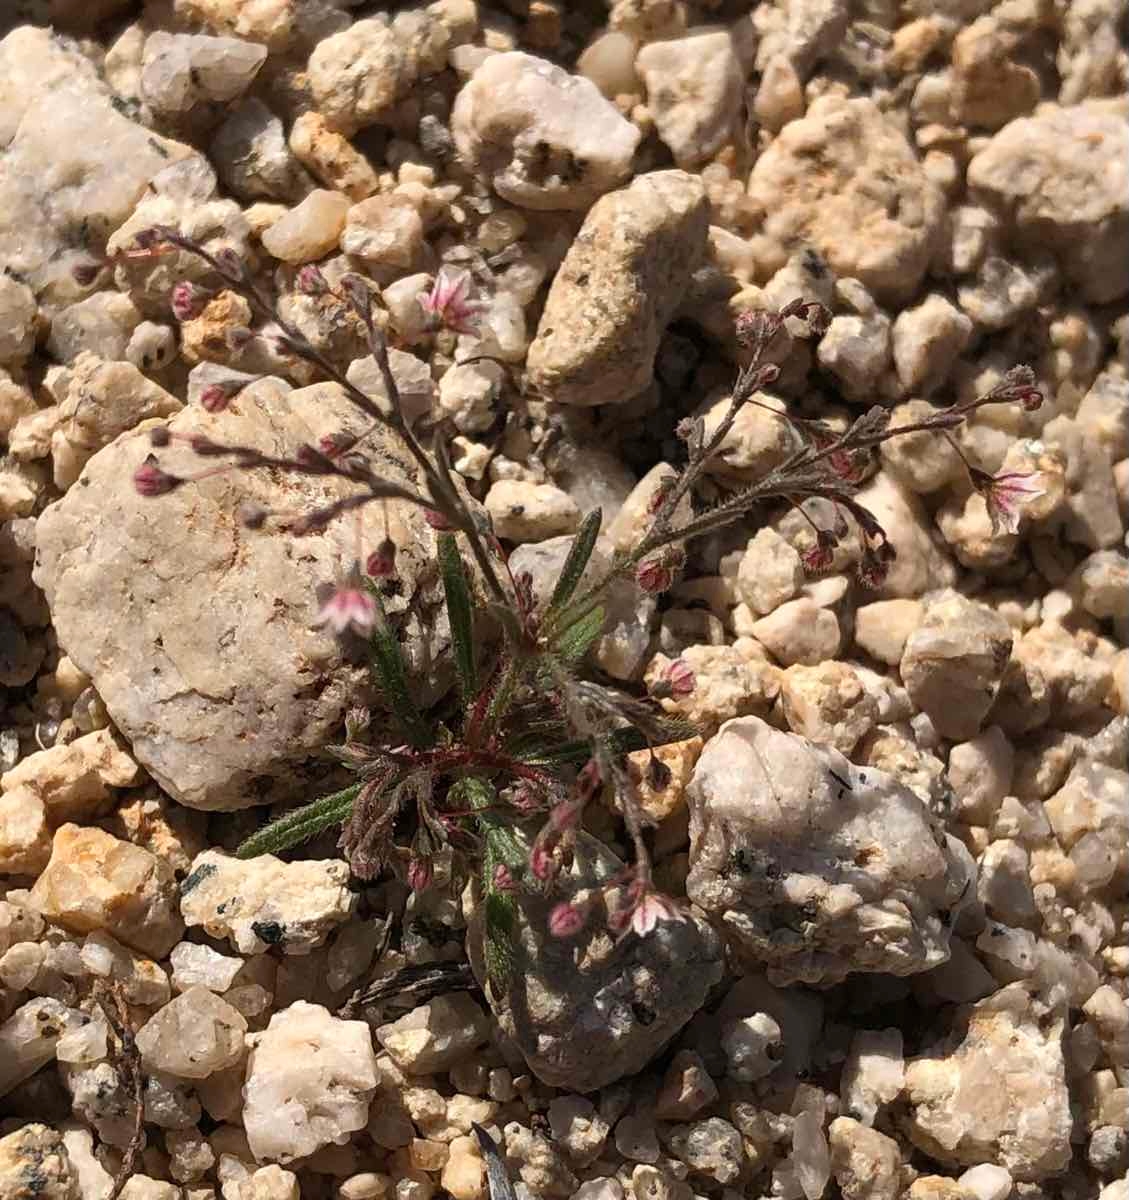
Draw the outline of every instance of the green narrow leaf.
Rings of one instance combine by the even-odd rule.
[[[433,739],[429,728],[419,712],[408,690],[406,669],[400,645],[387,619],[382,601],[378,593],[372,589],[379,611],[379,617],[370,642],[372,666],[379,686],[392,712],[402,725],[411,743],[418,747],[430,745]]]
[[[265,853],[273,853],[298,845],[333,825],[341,824],[349,817],[356,797],[362,785],[356,783],[336,793],[331,794],[285,814],[246,839],[237,849],[236,856],[241,859],[249,859]]]
[[[555,640],[554,650],[570,665],[580,661],[602,633],[605,619],[605,609],[598,605],[559,633]]]
[[[547,614],[558,612],[569,602],[588,564],[599,534],[602,522],[602,510],[598,508],[589,512],[584,518],[573,540],[547,609]]]
[[[461,694],[465,703],[469,702],[477,690],[477,675],[473,634],[473,611],[470,590],[455,537],[452,533],[440,533],[438,537],[438,552]]]
[[[513,975],[516,958],[514,931],[516,922],[516,905],[513,898],[491,889],[485,895],[485,925],[483,950],[488,979],[497,996],[507,990]]]

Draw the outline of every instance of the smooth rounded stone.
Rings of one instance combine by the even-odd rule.
[[[900,666],[901,677],[917,709],[926,712],[941,735],[960,742],[976,737],[995,699],[1012,649],[1013,637],[1007,622],[994,610],[950,590],[928,604],[921,625],[909,636]]]
[[[920,601],[909,599],[894,599],[874,602],[860,607],[855,611],[854,626],[855,644],[873,658],[888,666],[898,666],[903,655],[905,644],[911,634],[921,623],[923,607]]]
[[[73,362],[86,349],[110,361],[124,358],[128,344],[142,317],[131,299],[119,292],[98,292],[61,309],[53,315],[47,340],[48,353],[61,362]]]
[[[422,76],[438,73],[446,67],[450,40],[449,30],[428,9],[399,13],[391,19],[384,13],[357,21],[345,29],[319,41],[310,56],[308,66],[309,85],[317,108],[331,127],[349,135],[362,127],[385,121],[399,102],[408,97]]]
[[[815,665],[834,657],[840,650],[841,634],[838,620],[833,611],[817,606],[809,597],[801,597],[783,604],[769,615],[753,623],[751,633],[779,663],[785,666],[796,664]]]
[[[705,747],[688,790],[691,840],[687,895],[720,922],[732,947],[748,960],[768,964],[768,979],[782,986],[796,982],[831,984],[855,970],[905,976],[934,967],[947,958],[951,915],[969,884],[962,864],[916,795],[882,772],[855,767],[836,751],[772,728],[756,717],[729,721]]]
[[[446,1071],[463,1060],[478,1046],[487,1040],[489,1033],[488,1021],[482,1010],[467,993],[455,993],[442,996],[416,1008],[395,1021],[378,1027],[375,1032],[379,1043],[400,1069],[410,1074],[428,1074]]]
[[[268,854],[245,860],[233,858],[213,848],[198,856],[180,887],[180,908],[187,926],[201,926],[213,938],[227,937],[235,949],[244,954],[259,954],[275,945],[285,954],[304,955],[323,943],[333,929],[350,918],[357,898],[348,888],[349,870],[344,860],[300,860],[288,863]]]
[[[132,787],[141,781],[142,774],[136,763],[111,730],[101,729],[75,739],[26,756],[13,768],[0,776],[0,791],[8,793],[17,789],[26,789],[41,799],[53,824],[99,816],[109,807],[112,800],[112,789]]]
[[[1007,1169],[1018,1182],[1036,1182],[1059,1173],[1070,1163],[1072,1121],[1062,1046],[1063,1018],[1031,995],[1026,985],[1016,982],[962,1013],[953,1035],[922,1056],[909,1060],[906,1066],[906,1115],[903,1127],[915,1146],[938,1162],[955,1167],[992,1163]]]
[[[797,552],[769,525],[757,531],[746,547],[737,570],[737,592],[754,613],[763,618],[794,596],[804,584],[804,567]]]
[[[416,208],[404,197],[378,195],[362,201],[349,209],[341,239],[341,248],[344,253],[364,259],[368,264],[409,270],[420,255],[424,245],[423,224]]]
[[[1067,585],[1077,595],[1083,609],[1098,619],[1123,619],[1129,616],[1129,565],[1124,554],[1114,550],[1096,551],[1079,564]]]
[[[592,207],[552,283],[535,339],[529,349],[527,368],[529,383],[556,402],[583,406],[624,403],[649,385],[660,338],[706,253],[709,214],[701,180],[678,170],[639,175],[629,187],[602,198]]]
[[[239,1012],[206,988],[198,985],[190,988],[164,1006],[137,1031],[136,1040],[144,1064],[148,1070],[161,1072],[177,1078],[201,1079],[235,1065],[242,1060],[247,1022]]]
[[[894,322],[892,330],[893,359],[899,381],[906,392],[919,396],[928,395],[945,383],[956,360],[967,344],[972,332],[972,321],[940,293],[931,293],[919,305],[902,311]]]
[[[37,306],[34,293],[26,284],[5,273],[0,276],[0,367],[11,367],[22,363],[33,353],[36,338]]]
[[[1004,1167],[989,1163],[982,1163],[962,1173],[958,1180],[961,1186],[977,1200],[1005,1200],[1011,1193],[1014,1183],[1010,1172]]]
[[[901,1157],[898,1144],[894,1139],[849,1117],[841,1116],[832,1121],[828,1129],[831,1172],[846,1200],[897,1200],[901,1183]]]
[[[576,529],[580,519],[579,509],[569,495],[554,485],[502,479],[493,484],[486,496],[484,503],[498,537],[515,541],[538,541],[568,533]]]
[[[345,224],[350,207],[349,199],[340,193],[317,188],[264,232],[261,239],[264,248],[276,258],[291,264],[300,264],[320,259],[336,247]]]
[[[640,82],[635,69],[635,61],[637,46],[635,39],[624,32],[611,30],[597,35],[577,59],[577,73],[592,81],[608,99],[614,99],[617,95],[638,94]]]
[[[116,109],[110,89],[99,80],[90,60],[74,44],[54,37],[49,29],[24,25],[0,41],[0,90],[0,142],[5,148],[0,168],[0,262],[26,283],[49,309],[79,300],[82,294],[72,275],[73,266],[89,263],[90,251],[77,245],[73,231],[84,228],[92,233],[91,249],[98,249],[107,234],[121,224],[153,178],[172,161],[191,153],[188,147],[157,136]]]
[[[500,196],[519,207],[541,210],[587,210],[599,196],[626,182],[641,133],[601,94],[595,83],[581,75],[572,75],[548,61],[516,50],[487,57],[459,92],[451,114],[451,130],[462,161],[472,171],[486,178]]]
[[[350,706],[367,693],[367,671],[350,663],[330,631],[312,628],[317,615],[316,588],[331,581],[355,552],[353,523],[334,523],[323,533],[298,539],[279,531],[260,536],[240,526],[236,509],[246,501],[274,510],[307,510],[339,499],[351,489],[335,481],[247,472],[221,475],[156,498],[138,497],[131,476],[150,452],[148,431],[122,435],[84,468],[88,486],[74,487],[38,518],[36,580],[45,593],[60,642],[87,674],[135,757],[174,799],[193,808],[231,810],[307,794],[325,770],[317,757]],[[278,381],[264,381],[245,389],[224,414],[211,415],[193,404],[172,419],[171,432],[204,435],[283,454],[343,428],[361,430],[362,419],[335,385],[319,385],[286,393]],[[385,600],[391,613],[401,612],[432,569],[435,539],[418,509],[393,499],[381,506],[396,552],[403,595]],[[372,433],[389,477],[412,480],[405,454],[390,437]],[[165,469],[185,475],[199,469],[200,459],[176,443],[160,454]],[[425,635],[409,622],[405,650],[414,662]]]
[[[146,849],[118,839],[98,828],[64,824],[55,833],[50,861],[31,890],[29,903],[46,918],[77,934],[103,929],[128,946],[154,958],[162,958],[179,938],[183,928],[175,907],[175,885],[171,868]]]
[[[635,68],[646,87],[647,104],[661,140],[669,147],[679,167],[690,167],[708,160],[733,136],[744,99],[745,77],[728,29],[712,29],[682,38],[652,42],[642,47],[635,60]]]
[[[846,99],[831,94],[814,101],[805,116],[788,124],[757,160],[749,181],[749,198],[766,213],[762,234],[766,247],[781,259],[810,243],[824,256],[836,275],[857,278],[882,302],[896,303],[910,299],[926,271],[944,216],[944,196],[929,180],[906,139],[870,99]]]
[[[174,34],[158,31],[149,35],[144,45],[140,81],[141,97],[155,112],[172,117],[182,116],[201,103],[227,103],[238,97],[249,87],[267,58],[267,48],[241,39],[188,34]]]
[[[0,1096],[4,1096],[20,1083],[29,1078],[55,1057],[56,1047],[61,1037],[85,1023],[88,1019],[84,1013],[50,997],[34,997],[16,1009],[0,1026]]]
[[[642,939],[633,933],[619,941],[594,919],[581,936],[584,956],[577,961],[577,941],[553,938],[548,931],[548,914],[553,904],[594,886],[607,885],[624,867],[596,838],[579,833],[574,860],[552,896],[523,895],[518,907],[511,984],[504,994],[495,997],[487,985],[483,954],[483,913],[477,904],[468,925],[468,954],[503,1032],[518,1046],[531,1071],[545,1084],[585,1094],[641,1070],[697,1011],[722,973],[720,940],[704,920],[688,912],[685,920],[661,922],[654,932]]]
[[[903,487],[914,494],[925,495],[938,491],[963,473],[963,465],[956,449],[944,439],[929,431],[921,431],[892,438],[880,445],[879,451],[884,469]],[[893,407],[890,426],[895,427],[917,424],[935,415],[937,410],[929,401],[914,399]]]
[[[292,201],[302,195],[309,187],[309,179],[289,147],[281,119],[255,96],[242,102],[221,125],[211,143],[209,156],[225,186],[236,196],[245,201],[263,200]]]
[[[1050,250],[1059,256],[1062,269],[1085,301],[1105,304],[1129,292],[1129,133],[1123,115],[1101,102],[1065,107],[1044,105],[1035,116],[1018,118],[1007,125],[969,162],[967,179],[971,191],[1005,215],[1017,241],[1030,250]]]
[[[78,1174],[72,1164],[60,1133],[42,1123],[28,1123],[0,1138],[0,1195],[13,1200],[78,1200],[83,1195]]]
[[[955,810],[963,824],[988,825],[1003,799],[1011,790],[1014,772],[1015,752],[1006,735],[998,726],[992,725],[970,740],[956,744],[949,750],[948,775],[956,804]]]
[[[313,1153],[325,1145],[346,1145],[350,1134],[366,1126],[370,1101],[379,1080],[369,1029],[365,1022],[340,1020],[318,1005],[297,1001],[284,1010],[273,1014],[266,1030],[254,1038],[247,1065],[243,1122],[251,1151],[257,1159],[272,1159],[283,1164]]]

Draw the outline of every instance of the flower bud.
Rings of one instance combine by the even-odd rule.
[[[491,881],[493,890],[504,893],[511,893],[515,891],[517,886],[511,870],[505,863],[496,863],[492,873]]]
[[[663,677],[669,688],[670,695],[677,698],[681,698],[692,694],[696,687],[696,677],[694,671],[683,659],[679,658],[668,664],[663,673]]]
[[[174,317],[182,323],[200,315],[212,297],[210,292],[188,281],[182,280],[175,284],[170,293],[170,304]]]
[[[575,936],[583,929],[586,919],[584,913],[574,905],[562,902],[554,906],[549,915],[548,924],[550,934],[555,938],[567,938]]]
[[[318,296],[326,294],[331,290],[324,276],[317,266],[311,263],[305,265],[298,271],[295,281],[297,290],[304,295],[313,296]]]
[[[445,515],[437,510],[429,508],[423,510],[425,521],[431,528],[441,532],[448,532],[453,531],[454,527]]]
[[[430,859],[413,856],[410,860],[407,869],[407,883],[414,892],[422,892],[431,884],[434,872],[432,863]]]
[[[378,547],[368,555],[365,565],[365,573],[375,579],[389,578],[395,574],[396,566],[396,545],[388,538],[384,538]]]
[[[133,480],[136,491],[142,496],[153,497],[165,494],[175,489],[183,480],[163,470],[151,454],[146,460],[134,473]]]
[[[635,580],[642,590],[650,594],[659,594],[669,589],[673,582],[673,573],[669,566],[657,557],[642,561],[636,569]]]

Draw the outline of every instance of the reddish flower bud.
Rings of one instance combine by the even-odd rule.
[[[584,927],[586,920],[584,913],[574,905],[562,902],[554,906],[549,915],[548,926],[551,936],[558,938],[568,938],[576,936]]]
[[[534,844],[530,853],[530,870],[534,877],[540,881],[547,882],[557,874],[559,866],[552,852],[551,846],[539,838]]]
[[[234,394],[227,385],[218,382],[209,385],[200,393],[199,400],[202,407],[210,413],[217,413],[225,410]]]
[[[673,477],[665,477],[659,481],[648,502],[647,509],[648,515],[655,516],[661,510],[674,487],[675,481]]]
[[[182,483],[182,479],[173,475],[159,467],[154,457],[150,455],[146,460],[134,473],[133,480],[136,491],[142,496],[153,497],[165,494],[173,490]]]
[[[673,582],[673,572],[669,566],[657,557],[642,561],[636,569],[635,580],[642,590],[650,594],[658,594],[664,592],[670,588]]]
[[[406,873],[408,886],[415,892],[422,892],[431,884],[434,874],[433,866],[430,859],[413,856],[409,862]]]
[[[493,889],[500,892],[509,893],[516,891],[516,882],[509,867],[503,863],[497,863],[493,870],[491,880]]]
[[[838,543],[838,538],[829,530],[822,529],[818,532],[816,542],[800,553],[801,561],[805,573],[811,576],[817,576],[829,569],[832,565],[834,556],[833,552]]]
[[[663,678],[669,688],[670,695],[677,697],[684,697],[692,694],[696,687],[696,677],[694,671],[683,659],[679,658],[668,664],[663,673]]]
[[[170,307],[177,320],[183,322],[190,320],[200,315],[212,297],[209,291],[190,282],[182,280],[173,286],[170,296]]]
[[[97,278],[102,268],[100,263],[91,262],[76,264],[72,269],[72,277],[80,287],[90,287]]]
[[[318,296],[326,294],[331,290],[324,276],[315,264],[306,264],[298,271],[295,282],[297,290],[301,293],[310,296]]]
[[[425,522],[432,528],[438,531],[445,532],[453,531],[454,527],[444,514],[434,509],[427,508],[423,510]]]
[[[365,565],[365,573],[375,579],[389,578],[395,574],[396,564],[396,546],[389,538],[385,538],[375,550],[368,555]]]

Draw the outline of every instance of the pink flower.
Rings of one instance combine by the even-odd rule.
[[[199,316],[213,296],[210,292],[188,281],[180,281],[171,289],[170,304],[173,314],[178,321],[184,322]]]
[[[653,932],[659,922],[666,921],[683,921],[687,918],[668,898],[654,891],[646,891],[636,903],[631,911],[630,920],[630,929],[640,936],[645,936]]]
[[[373,578],[380,579],[389,578],[395,574],[396,560],[396,546],[390,539],[384,538],[376,550],[368,555],[365,565],[365,573]]]
[[[414,856],[410,859],[407,869],[407,881],[410,888],[415,892],[421,892],[429,886],[433,878],[433,866],[431,860]]]
[[[153,497],[165,494],[175,489],[183,480],[161,469],[152,455],[134,472],[133,480],[136,491],[142,496]]]
[[[363,636],[371,633],[377,619],[377,610],[374,598],[356,581],[352,579],[337,587],[323,605],[315,622],[316,626],[328,625],[335,633],[340,634],[351,628]]]
[[[833,552],[838,543],[838,538],[829,530],[820,529],[817,535],[816,541],[801,553],[801,563],[806,574],[810,576],[818,576],[830,568],[833,562]]]
[[[542,882],[547,882],[557,874],[558,865],[553,854],[553,846],[546,841],[539,838],[534,844],[530,853],[530,869],[534,877]]]
[[[550,934],[555,938],[568,938],[573,937],[583,929],[586,921],[585,915],[577,906],[563,902],[554,906],[549,915],[548,924]]]
[[[479,312],[486,306],[481,302],[468,300],[472,280],[468,272],[455,272],[444,266],[439,271],[429,292],[420,295],[418,302],[431,319],[458,333],[471,334],[477,330]]]
[[[428,508],[423,510],[424,519],[429,526],[434,529],[441,532],[448,532],[453,531],[454,527],[443,513],[433,509]]]
[[[696,687],[696,677],[694,671],[683,659],[679,658],[669,663],[664,670],[662,676],[669,688],[671,696],[681,698],[692,694]]]
[[[1017,533],[1023,506],[1029,501],[1045,494],[1046,489],[1039,484],[1041,473],[1003,472],[993,475],[974,469],[971,474],[974,487],[984,497],[993,532]]]

